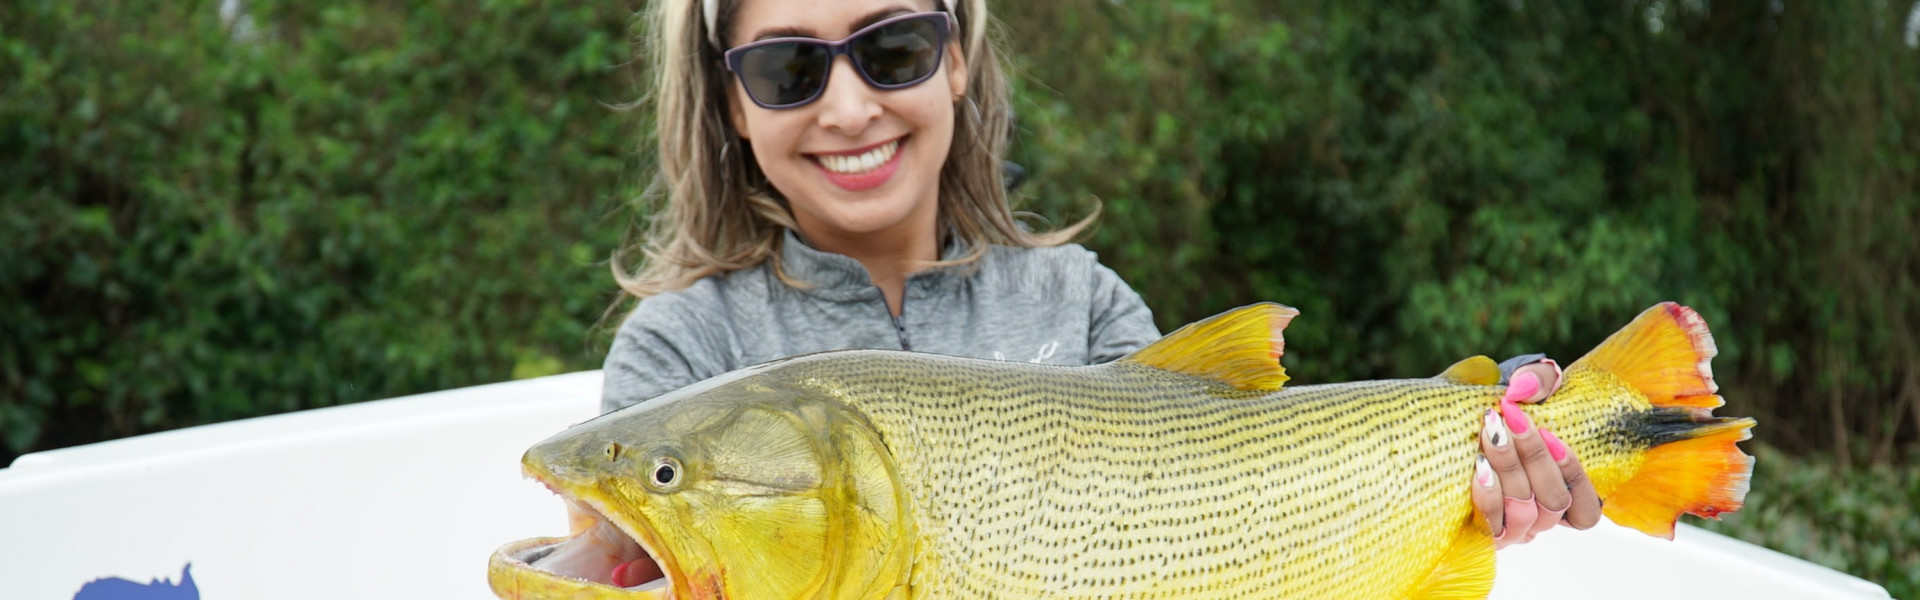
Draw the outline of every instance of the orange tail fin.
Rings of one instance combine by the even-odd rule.
[[[1708,362],[1718,353],[1705,322],[1691,309],[1668,301],[1650,308],[1567,369],[1569,378],[1582,369],[1608,372],[1643,393],[1655,408],[1643,413],[1634,433],[1644,436],[1650,447],[1634,476],[1607,495],[1603,513],[1616,523],[1671,540],[1680,512],[1710,517],[1740,509],[1748,489],[1754,459],[1740,451],[1735,443],[1749,438],[1755,422],[1749,418],[1713,417],[1710,410],[1722,405]]]

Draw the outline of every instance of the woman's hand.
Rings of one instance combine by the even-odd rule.
[[[1483,457],[1478,461],[1472,495],[1476,507],[1486,517],[1499,547],[1530,541],[1533,537],[1563,521],[1576,529],[1588,529],[1599,521],[1601,502],[1578,460],[1552,433],[1536,427],[1517,404],[1541,402],[1557,388],[1560,378],[1559,366],[1548,359],[1516,368],[1499,409],[1487,411],[1480,438]]]

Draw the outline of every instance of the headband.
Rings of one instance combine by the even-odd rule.
[[[717,22],[720,0],[702,0],[705,22],[709,41],[716,50],[725,50],[724,46],[718,38]],[[940,10],[951,12],[948,0],[934,0]]]

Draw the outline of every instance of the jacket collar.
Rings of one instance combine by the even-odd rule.
[[[811,285],[812,289],[804,290],[817,295],[846,299],[877,297],[879,292],[863,265],[851,257],[814,248],[807,244],[794,230],[786,230],[781,250],[781,265],[787,276]],[[936,285],[955,278],[955,268],[935,268],[915,273],[908,278],[908,287],[910,291],[916,288]],[[942,260],[956,260],[965,256],[970,248],[958,235],[949,235],[941,254]]]

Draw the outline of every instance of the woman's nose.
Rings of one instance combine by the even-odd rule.
[[[820,106],[818,122],[821,127],[834,130],[847,135],[857,135],[880,116],[882,109],[876,96],[879,91],[872,88],[855,69],[851,57],[841,56],[836,58],[831,68],[827,87],[817,101]]]

